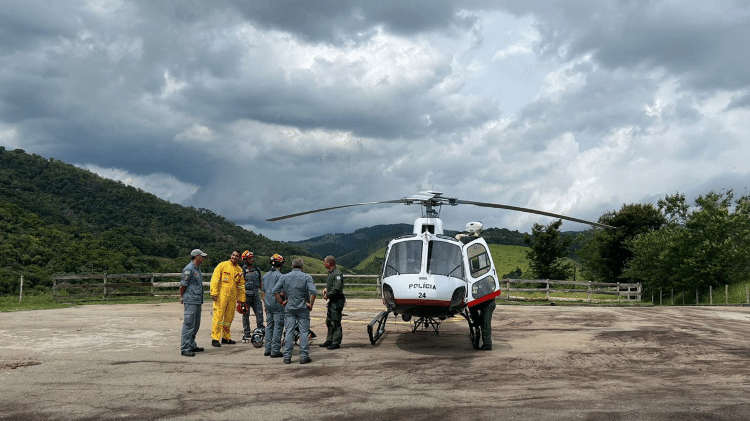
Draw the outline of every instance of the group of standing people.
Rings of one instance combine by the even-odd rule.
[[[254,254],[248,250],[241,254],[234,250],[229,259],[216,266],[210,284],[210,295],[213,301],[213,313],[211,339],[214,347],[236,343],[231,337],[230,329],[236,310],[243,315],[243,328],[245,339],[252,335],[248,310],[252,307],[258,329],[263,329],[265,338],[265,356],[284,359],[284,363],[290,364],[295,338],[299,336],[300,364],[312,363],[309,353],[310,313],[313,308],[317,293],[312,277],[302,271],[304,263],[300,257],[292,260],[292,270],[286,274],[280,273],[286,259],[275,253],[270,259],[271,269],[263,276],[254,263]],[[181,355],[191,357],[205,349],[197,346],[195,338],[200,327],[201,309],[203,302],[203,277],[200,266],[207,254],[199,249],[191,251],[191,262],[183,268],[180,284],[180,302],[184,304],[184,318],[181,339]],[[326,324],[328,331],[326,339],[320,346],[332,350],[340,347],[342,336],[341,319],[345,303],[343,275],[337,267],[333,255],[324,259],[324,264],[329,273],[323,293],[323,298],[328,301]],[[285,325],[284,349],[282,354],[281,345]],[[262,311],[265,303],[265,319]],[[239,260],[245,263],[241,267]]]

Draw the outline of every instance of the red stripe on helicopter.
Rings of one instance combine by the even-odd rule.
[[[414,299],[404,299],[400,300],[395,300],[396,305],[399,306],[415,305],[418,306],[436,306],[447,307],[450,305],[450,301],[438,300]]]
[[[472,301],[468,303],[468,307],[472,307],[481,303],[488,301],[497,297],[501,294],[501,290],[498,290],[494,292],[478,299]]]

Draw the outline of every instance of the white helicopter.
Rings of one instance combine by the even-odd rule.
[[[412,332],[431,327],[438,333],[441,322],[456,315],[464,316],[469,325],[471,343],[478,349],[481,336],[481,326],[473,321],[470,315],[471,308],[486,301],[495,299],[501,292],[498,277],[487,243],[479,236],[483,227],[480,222],[471,222],[466,225],[466,232],[452,237],[444,235],[443,224],[439,216],[442,205],[470,204],[477,206],[513,210],[558,218],[605,228],[613,228],[611,226],[533,209],[497,204],[462,200],[443,197],[440,191],[423,191],[412,196],[400,199],[343,205],[302,212],[269,219],[266,221],[275,221],[325,211],[356,206],[395,203],[412,204],[419,203],[422,207],[422,217],[415,220],[413,233],[392,240],[387,247],[382,274],[382,300],[386,308],[368,324],[367,329],[371,343],[375,345],[385,332],[385,324],[390,313],[401,316],[407,322],[416,317]]]

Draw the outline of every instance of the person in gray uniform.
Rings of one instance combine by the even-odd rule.
[[[264,356],[269,356],[273,358],[278,358],[284,356],[281,352],[281,339],[284,326],[284,307],[278,303],[272,291],[282,276],[281,269],[285,260],[280,254],[274,254],[270,259],[271,268],[265,275],[263,279],[262,289],[264,293],[265,308],[266,314],[265,341],[265,349]]]
[[[195,356],[195,352],[201,352],[205,349],[198,346],[195,339],[200,326],[201,318],[201,310],[203,302],[204,293],[203,286],[203,276],[199,266],[207,255],[199,249],[194,249],[191,253],[191,262],[183,268],[180,283],[180,303],[184,304],[184,313],[183,326],[181,336],[181,355],[191,357]]]
[[[296,324],[299,329],[300,365],[312,362],[309,356],[309,344],[310,314],[316,298],[316,289],[312,277],[302,271],[304,264],[301,258],[293,259],[292,271],[284,275],[272,290],[277,302],[284,307],[286,332],[284,344],[284,364],[290,364],[294,342],[295,331],[292,327]]]
[[[262,283],[261,272],[254,264],[254,254],[246,249],[242,254],[241,258],[244,263],[243,268],[243,276],[245,280],[245,292],[246,298],[245,302],[248,307],[252,309],[256,319],[256,328],[265,329],[263,311],[263,306],[260,295],[259,290],[262,290]],[[250,325],[250,316],[249,311],[242,315],[244,338],[251,338],[253,331]]]

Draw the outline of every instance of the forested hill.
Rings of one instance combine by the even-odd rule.
[[[227,258],[232,249],[249,249],[263,257],[277,252],[285,255],[308,255],[302,248],[286,243],[273,241],[247,230],[206,209],[198,209],[170,203],[144,191],[102,177],[64,162],[26,153],[19,149],[10,151],[0,146],[0,294],[17,290],[19,276],[24,275],[24,286],[51,286],[51,273],[127,273],[178,272],[189,260],[190,249],[201,248],[210,255],[204,266],[211,268]],[[263,259],[258,262],[261,267],[267,262]]]
[[[388,244],[393,238],[413,232],[413,226],[406,224],[391,224],[389,225],[380,225],[359,229],[352,233],[344,233],[328,234],[293,243],[306,248],[310,252],[322,258],[328,255],[336,256],[337,264],[347,267],[353,268],[372,253]]]

